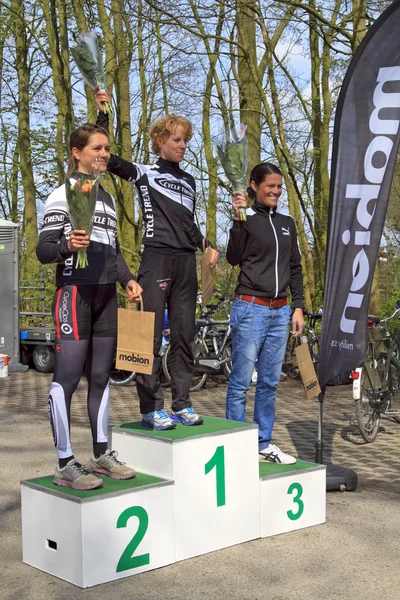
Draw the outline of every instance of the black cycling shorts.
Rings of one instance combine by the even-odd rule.
[[[53,317],[56,329],[56,338],[66,340],[80,340],[87,339],[93,336],[102,337],[117,337],[117,301],[116,284],[100,284],[98,285],[67,285],[57,288],[53,303]]]

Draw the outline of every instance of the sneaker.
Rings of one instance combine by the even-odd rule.
[[[188,407],[178,411],[173,411],[172,409],[170,416],[173,421],[180,423],[184,425],[198,425],[203,424],[203,418],[195,413],[194,409],[192,407]]]
[[[92,455],[90,462],[90,466],[93,472],[99,474],[108,476],[114,479],[123,480],[133,478],[136,474],[135,470],[129,467],[124,463],[118,460],[116,451],[107,450],[105,453],[96,458]]]
[[[153,411],[146,414],[142,415],[142,419],[141,424],[142,426],[157,430],[163,430],[173,429],[177,426],[170,418],[165,410],[159,410],[157,411]]]
[[[67,487],[77,490],[89,490],[101,487],[103,483],[101,479],[91,473],[91,471],[83,466],[77,461],[75,459],[71,459],[64,468],[60,468],[57,464],[55,471],[53,482],[56,485]]]
[[[292,456],[285,453],[281,450],[275,445],[270,443],[268,446],[258,451],[260,456],[261,457],[276,463],[289,465],[297,462],[295,457]]]

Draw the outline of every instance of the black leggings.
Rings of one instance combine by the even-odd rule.
[[[65,286],[56,292],[54,307],[55,312],[61,289],[61,298],[67,294],[67,300],[74,296],[78,310],[64,310],[63,324],[68,325],[63,329],[67,332],[72,328],[80,327],[80,334],[77,339],[68,333],[64,336],[59,328],[60,337],[56,338],[56,362],[54,375],[49,394],[49,415],[58,456],[62,460],[73,456],[70,439],[70,416],[72,395],[75,391],[85,368],[88,383],[87,406],[92,435],[94,452],[106,451],[108,439],[109,396],[109,375],[114,357],[116,342],[116,317],[117,309],[115,285],[98,286]],[[91,326],[86,327],[89,314]],[[108,315],[108,327],[103,316]],[[75,288],[73,295],[69,288]],[[57,327],[57,314],[55,314],[55,322]],[[85,327],[79,326],[85,323]]]

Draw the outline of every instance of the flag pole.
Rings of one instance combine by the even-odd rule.
[[[346,467],[328,462],[324,462],[323,456],[324,452],[323,423],[323,407],[326,389],[325,385],[318,396],[319,411],[318,416],[318,430],[317,439],[315,443],[315,463],[327,466],[326,467],[326,491],[354,491],[357,487],[357,482],[358,478],[356,472]]]
[[[323,447],[324,443],[323,438],[323,404],[325,395],[326,387],[323,387],[318,397],[319,410],[318,419],[318,429],[317,440],[315,443],[315,448],[316,452],[315,457],[315,462],[319,464],[323,464]]]

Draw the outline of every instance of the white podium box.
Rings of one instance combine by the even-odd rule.
[[[139,422],[120,425],[112,428],[112,446],[118,453],[119,458],[128,464],[153,475],[174,480],[176,560],[181,560],[260,537],[259,477],[258,468],[258,431],[257,426],[204,416],[204,424],[200,426],[185,426],[178,424],[175,430],[156,431],[143,428]]]
[[[84,492],[56,486],[52,483],[53,477],[49,476],[21,482],[23,562],[84,588],[160,567],[175,562],[174,518],[173,501],[173,482],[138,473],[134,479],[121,481],[103,477],[103,488]]]
[[[300,461],[293,465],[280,465],[266,461],[259,461],[260,483],[261,515],[261,537],[266,537],[324,523],[326,519],[326,466]]]

